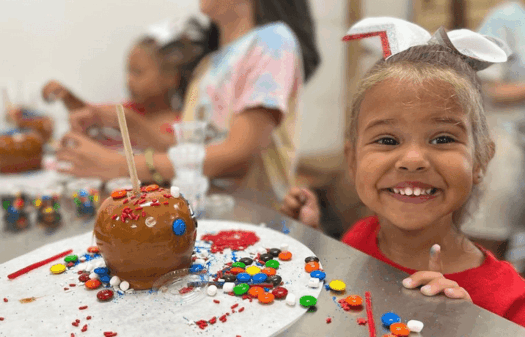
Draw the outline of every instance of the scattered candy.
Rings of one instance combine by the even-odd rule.
[[[290,306],[294,306],[296,302],[296,298],[294,294],[289,293],[286,297],[286,304]]]
[[[351,295],[347,297],[346,297],[344,301],[349,305],[354,307],[361,306],[363,302],[362,298],[360,296],[356,295]]]
[[[285,243],[282,243],[280,247],[281,251],[287,251],[289,249],[289,245]]]
[[[397,336],[408,336],[410,333],[410,331],[407,326],[403,323],[392,323],[394,324],[390,325],[390,332]]]
[[[224,274],[223,277],[224,282],[235,282],[237,280],[237,276],[232,274]]]
[[[346,285],[343,281],[339,280],[334,280],[329,283],[330,290],[331,288],[333,291],[337,291],[340,292],[345,290],[346,289]]]
[[[54,274],[60,274],[66,271],[66,266],[62,264],[57,264],[50,267],[50,271]]]
[[[274,258],[273,257],[271,254],[267,253],[263,254],[262,253],[259,257],[259,260],[264,263],[265,263],[270,260]]]
[[[207,234],[202,236],[201,239],[205,241],[209,241],[213,242],[211,249],[212,253],[215,252],[223,252],[225,248],[229,248],[233,251],[239,250],[243,250],[250,246],[255,244],[260,240],[258,236],[254,232],[238,230],[232,230],[228,231],[221,231],[216,234]]]
[[[251,276],[247,273],[239,273],[237,276],[237,281],[242,282],[249,282],[251,280]],[[256,275],[258,275],[257,273]]]
[[[308,283],[308,287],[313,288],[318,288],[320,283],[320,280],[317,278],[310,278],[309,282]]]
[[[253,263],[253,259],[246,257],[239,259],[239,262],[243,263],[246,266],[244,267],[251,265]]]
[[[108,275],[109,273],[109,269],[104,267],[99,267],[94,269],[94,273],[95,273],[100,276]]]
[[[104,276],[100,276],[99,279],[102,283],[106,283],[106,284],[110,282],[110,277],[107,275],[102,275]]]
[[[215,285],[211,285],[207,288],[207,292],[208,296],[215,296],[217,293],[217,287]]]
[[[259,267],[253,266],[251,266],[247,268],[246,271],[248,274],[253,276],[254,275],[261,272],[261,269]]]
[[[190,272],[192,273],[196,273],[202,271],[204,268],[204,266],[200,264],[193,264],[189,269]]]
[[[319,269],[319,263],[314,261],[313,261],[306,263],[305,267],[305,271],[308,273],[310,273],[314,271]]]
[[[175,235],[180,236],[184,234],[186,230],[186,225],[183,219],[175,219],[173,223],[172,228]]]
[[[261,273],[263,273],[267,275],[267,276],[271,276],[276,275],[276,271],[275,269],[270,267],[266,267],[261,270]]]
[[[243,270],[246,266],[245,264],[239,261],[240,262],[235,262],[230,266],[235,267],[243,268]]]
[[[85,283],[85,288],[93,290],[99,288],[102,284],[98,279],[91,279]]]
[[[78,256],[76,255],[68,255],[70,256],[66,256],[64,260],[69,263],[70,262],[76,262],[78,260]]]
[[[282,280],[281,276],[277,275],[273,275],[268,277],[267,281],[271,283],[275,286],[281,284]]]
[[[239,267],[235,267],[235,268],[230,269],[230,273],[234,275],[238,275],[240,273],[246,272],[245,271],[244,269]]]
[[[264,293],[265,292],[263,288],[258,286],[253,286],[255,287],[252,287],[248,290],[248,294],[252,297],[254,298],[258,298],[259,295]]]
[[[233,288],[234,295],[242,295],[246,293],[247,293],[250,288],[248,284],[244,283],[237,285]]]
[[[386,327],[390,327],[393,323],[396,323],[401,322],[401,317],[396,314],[392,312],[387,312],[389,313],[386,313],[381,316],[381,320],[382,324]]]
[[[109,301],[114,297],[114,293],[112,290],[106,289],[107,290],[102,290],[97,293],[97,296],[98,300],[103,301]]]
[[[277,248],[272,248],[268,250],[268,253],[272,255],[274,257],[278,257],[281,252],[281,250]]]
[[[122,291],[127,291],[129,289],[130,285],[127,281],[122,281],[119,286]]]
[[[159,186],[155,184],[151,184],[153,185],[150,185],[144,188],[146,192],[151,192],[155,191],[159,189]]]
[[[407,322],[407,326],[410,331],[419,333],[420,332],[421,332],[424,326],[423,322],[415,320],[410,320]]]
[[[329,316],[326,320],[326,323],[329,324],[330,324],[332,320]]]
[[[3,298],[3,301],[7,303],[8,301],[8,299],[7,298]]]
[[[313,278],[316,278],[320,280],[321,281],[325,279],[326,277],[326,273],[322,271],[317,270],[310,272],[310,276]]]
[[[299,301],[301,305],[308,308],[316,305],[317,301],[317,300],[314,296],[306,295],[307,296],[302,296]]]
[[[367,320],[363,318],[357,318],[357,323],[360,325],[365,325],[367,322]]]
[[[305,258],[305,263],[313,262],[317,262],[317,263],[319,262],[319,258],[318,258],[315,256],[312,256]]]
[[[87,251],[90,253],[95,254],[99,253],[99,249],[98,246],[92,246],[88,247]]]
[[[277,288],[273,289],[272,293],[275,297],[277,299],[281,299],[286,298],[288,294],[288,290],[286,288],[282,287],[275,287]]]
[[[253,276],[253,283],[261,283],[266,281],[268,277],[266,273],[258,273]]]
[[[117,276],[113,276],[110,281],[109,284],[112,286],[118,286],[120,283],[121,282],[119,277]]]
[[[270,293],[264,292],[266,293],[259,294],[258,297],[259,302],[263,303],[264,304],[269,304],[273,302],[275,297],[272,293]]]
[[[226,293],[232,292],[235,286],[235,283],[231,282],[227,282],[225,283],[224,283],[223,287],[223,291]]]
[[[83,306],[79,307],[79,310],[84,310],[88,308],[87,304],[86,306]]]
[[[265,264],[266,267],[269,267],[274,269],[278,269],[280,264],[279,263],[278,261],[272,259],[272,260],[267,261]]]

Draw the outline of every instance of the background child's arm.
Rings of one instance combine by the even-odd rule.
[[[485,90],[487,94],[491,99],[494,103],[503,104],[519,103],[525,101],[525,83],[494,82],[485,84]]]
[[[280,211],[286,215],[298,220],[307,225],[313,228],[319,228],[320,218],[320,211],[317,198],[313,192],[305,188],[292,187],[285,197],[281,206]]]
[[[69,112],[71,112],[74,110],[86,107],[88,105],[80,99],[76,97],[73,93],[60,83],[57,81],[53,80],[50,81],[43,87],[42,92],[43,99],[48,102],[52,102],[58,100],[62,101],[65,105]]]

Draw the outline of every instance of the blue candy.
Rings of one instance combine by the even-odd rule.
[[[83,197],[87,197],[89,194],[85,189],[81,189],[80,191],[79,189],[79,196]]]
[[[186,230],[186,225],[183,219],[176,219],[173,223],[173,224],[172,228],[174,233],[179,236],[184,234]]]
[[[267,280],[267,275],[263,273],[258,273],[253,276],[253,283],[261,283]]]
[[[105,267],[94,268],[94,273],[98,274],[100,276],[108,275],[109,273],[109,269]]]
[[[101,282],[105,283],[109,283],[110,281],[110,277],[107,275],[102,275],[104,276],[100,276],[99,279]]]
[[[251,276],[247,273],[239,273],[237,276],[237,280],[240,282],[245,283],[249,282],[251,280]]]
[[[401,318],[396,314],[392,312],[388,312],[388,313],[383,314],[381,318],[382,324],[387,327],[390,327],[391,324],[401,322]]]
[[[194,273],[202,271],[204,268],[205,267],[199,264],[194,264],[190,267],[189,271],[192,273]]]
[[[326,275],[326,273],[322,271],[316,270],[311,272],[310,275],[313,278],[317,278],[321,281],[325,279]]]

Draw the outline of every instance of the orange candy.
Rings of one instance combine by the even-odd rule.
[[[155,184],[151,185],[150,185],[146,187],[145,186],[145,191],[150,192],[154,191],[159,189],[159,186]]]
[[[91,246],[89,247],[88,247],[87,251],[90,253],[99,253],[99,249],[98,246]]]
[[[111,193],[111,197],[114,199],[119,199],[127,196],[127,191],[125,190],[116,190]]]
[[[249,295],[254,298],[258,298],[259,295],[265,293],[264,289],[262,287],[254,286],[256,287],[251,287],[248,292]]]
[[[351,295],[346,298],[345,297],[345,302],[351,306],[358,306],[362,305],[363,300],[362,299],[360,296],[356,295]]]
[[[86,288],[91,289],[95,289],[99,288],[102,284],[100,280],[96,279],[91,279],[85,283]]]
[[[267,276],[271,276],[276,275],[276,270],[274,268],[268,267],[266,267],[262,269],[261,272],[267,275]]]
[[[266,292],[258,295],[258,299],[260,303],[267,304],[272,303],[274,300],[274,295],[270,293],[266,293]]]
[[[281,251],[283,252],[279,253],[278,258],[283,261],[287,261],[291,260],[292,256],[292,253],[288,251]]]
[[[395,335],[391,334],[386,334],[381,337],[397,337]]]
[[[313,261],[306,263],[305,267],[305,271],[308,273],[311,273],[312,271],[319,270],[319,263],[314,261]]]
[[[230,269],[230,273],[234,275],[238,275],[237,274],[245,272],[246,271],[242,268],[238,267],[233,267],[235,268]]]
[[[407,326],[403,323],[395,323],[391,325],[390,326],[390,330],[394,335],[399,336],[409,336],[410,332],[410,331]]]

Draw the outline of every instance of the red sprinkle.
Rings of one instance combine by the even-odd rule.
[[[141,204],[145,202],[147,200],[143,199],[140,199],[139,202]]]
[[[125,204],[129,202],[129,199],[127,198],[123,200],[123,204]]]
[[[154,203],[157,203],[159,201],[156,199],[152,199],[153,204]]]
[[[81,330],[81,332],[83,332],[87,331],[88,327],[87,324],[83,326]]]
[[[86,318],[87,320],[91,320],[92,317],[91,316],[87,316]]]
[[[141,210],[144,208],[142,207],[136,207],[135,210]]]
[[[112,215],[112,220],[115,220],[118,216],[119,215],[116,214]]]
[[[72,337],[75,337],[75,334],[73,333],[72,332],[70,336]]]
[[[219,304],[220,302],[220,301],[215,299],[214,301],[213,299],[213,302]]]
[[[142,211],[142,217],[146,217],[146,212],[144,211]]]
[[[211,324],[215,324],[217,320],[217,318],[215,316],[211,319],[210,319],[209,323]]]
[[[169,199],[169,198],[173,197],[169,194],[163,194],[164,197]]]
[[[0,317],[0,321],[3,321],[4,319],[4,317]]]
[[[160,206],[161,204],[157,202],[155,202],[150,205],[154,206]]]
[[[330,324],[332,320],[331,319],[329,316],[326,320],[326,323],[329,324]]]
[[[3,299],[4,302],[8,302],[8,299],[6,298]]]
[[[77,285],[75,284],[69,284],[70,287],[75,287]]]
[[[88,306],[83,306],[79,307],[79,310],[84,310],[88,308]]]
[[[78,319],[76,319],[75,322],[80,323],[80,320]]]
[[[72,325],[76,327],[80,326],[79,325],[79,322],[72,322]]]
[[[79,275],[81,275],[85,272],[83,271],[78,271],[77,274]]]
[[[117,336],[117,333],[115,332],[107,331],[109,332],[104,332],[104,336],[106,337],[110,337]]]
[[[242,307],[237,311],[242,312],[243,312],[245,308],[246,307]]]
[[[185,287],[179,290],[180,295],[181,294],[185,294],[191,292],[193,289],[193,287]]]
[[[170,202],[166,201],[162,203],[165,205],[169,205],[169,203]]]
[[[231,309],[234,309],[238,307],[240,305],[237,303],[233,305],[232,304]]]
[[[66,287],[64,289],[65,291],[70,289]]]
[[[137,205],[140,201],[140,199],[136,200],[133,204],[133,205]]]

